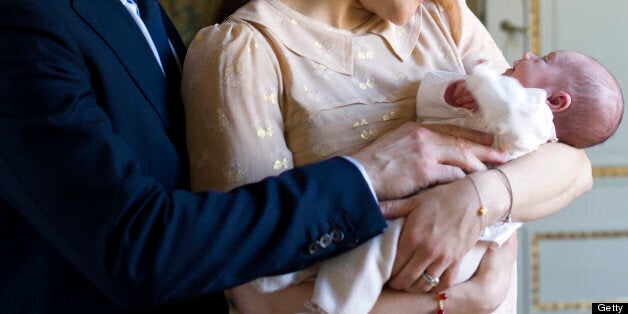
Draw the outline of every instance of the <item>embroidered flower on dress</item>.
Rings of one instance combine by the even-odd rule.
[[[392,79],[394,83],[398,86],[402,85],[407,81],[408,77],[408,76],[406,73],[402,72],[397,72],[392,75]]]
[[[333,44],[330,40],[326,40],[318,41],[320,40],[316,40],[312,43],[314,48],[317,53],[323,56],[328,57],[330,56],[328,52],[333,48]]]
[[[388,121],[394,119],[396,116],[396,112],[392,111],[392,112],[386,114],[382,116],[382,120],[384,121]]]
[[[376,57],[375,56],[374,48],[370,45],[364,40],[360,39],[356,45],[355,50],[356,50],[357,58],[360,60],[372,60]]]
[[[360,89],[365,90],[373,88],[375,85],[375,80],[373,76],[369,73],[368,73],[361,71],[357,71],[357,69],[351,79],[354,83],[358,85]]]
[[[234,88],[241,86],[242,80],[242,73],[245,71],[241,62],[237,62],[232,65],[225,67],[223,77],[224,81],[229,87]]]
[[[251,126],[255,131],[256,133],[259,138],[270,138],[275,135],[275,131],[268,121],[267,120],[263,121],[263,122],[258,119],[254,119],[250,124]]]
[[[370,128],[367,130],[363,130],[360,134],[361,138],[365,140],[371,139],[370,138],[378,135],[378,130],[374,128]]]
[[[228,115],[223,108],[219,107],[212,110],[208,109],[203,111],[203,123],[206,128],[216,133],[220,134],[224,132],[224,131],[230,124]]]
[[[225,183],[228,187],[233,187],[241,185],[246,173],[246,165],[240,162],[237,157],[232,157],[222,168],[222,172]]]
[[[266,87],[260,88],[259,92],[260,92],[263,104],[264,103],[266,103],[275,105],[278,103],[277,100],[277,96],[276,89],[273,87],[268,86]]]
[[[280,149],[277,149],[270,157],[272,161],[273,160],[272,164],[272,168],[275,170],[281,170],[281,171],[292,168],[293,166],[291,158],[291,152],[289,151],[284,150]]]
[[[296,19],[287,17],[284,17],[281,21],[281,25],[287,28],[290,28],[295,27],[299,25],[299,23]]]

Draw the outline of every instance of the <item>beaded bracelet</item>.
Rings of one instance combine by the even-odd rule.
[[[477,186],[471,175],[467,176],[471,182],[478,197],[478,198],[480,205],[479,209],[476,212],[478,216],[482,218],[482,226],[480,236],[483,235],[486,224],[485,225],[485,220],[486,220],[485,216],[488,210],[484,205],[483,207],[483,202],[481,197]]]
[[[510,204],[506,214],[506,218],[503,221],[503,223],[509,223],[513,220],[511,220],[511,216],[513,205],[513,195],[511,186],[508,178],[504,172],[500,169],[498,168],[494,168],[498,173],[500,177],[506,188],[509,195]]]
[[[440,292],[438,295],[438,309],[437,314],[446,314],[444,308],[444,300],[448,299],[447,298],[447,296],[446,292]]]

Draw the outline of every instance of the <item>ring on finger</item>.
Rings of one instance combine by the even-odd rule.
[[[426,272],[425,272],[422,274],[422,278],[428,282],[431,286],[436,286],[438,285],[440,281],[439,278],[431,275]]]

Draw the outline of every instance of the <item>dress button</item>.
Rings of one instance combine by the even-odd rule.
[[[321,236],[318,242],[320,247],[322,248],[326,248],[330,246],[332,243],[332,238],[329,234],[325,234]]]
[[[316,243],[311,243],[308,248],[309,254],[312,255],[316,254],[317,253],[319,249],[319,245]]]
[[[343,241],[345,236],[343,232],[337,229],[334,229],[330,234],[333,241],[334,242],[339,242]]]

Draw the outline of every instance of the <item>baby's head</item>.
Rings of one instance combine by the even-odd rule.
[[[554,115],[554,120],[557,136],[560,141],[575,147],[582,148],[589,147],[604,142],[617,130],[623,115],[623,98],[621,90],[615,78],[607,69],[594,59],[584,54],[568,50],[553,52],[543,57],[538,57],[530,53],[525,53],[522,59],[515,61],[512,68],[507,70],[504,75],[513,77],[519,80],[524,87],[544,89],[548,96],[547,102]]]

